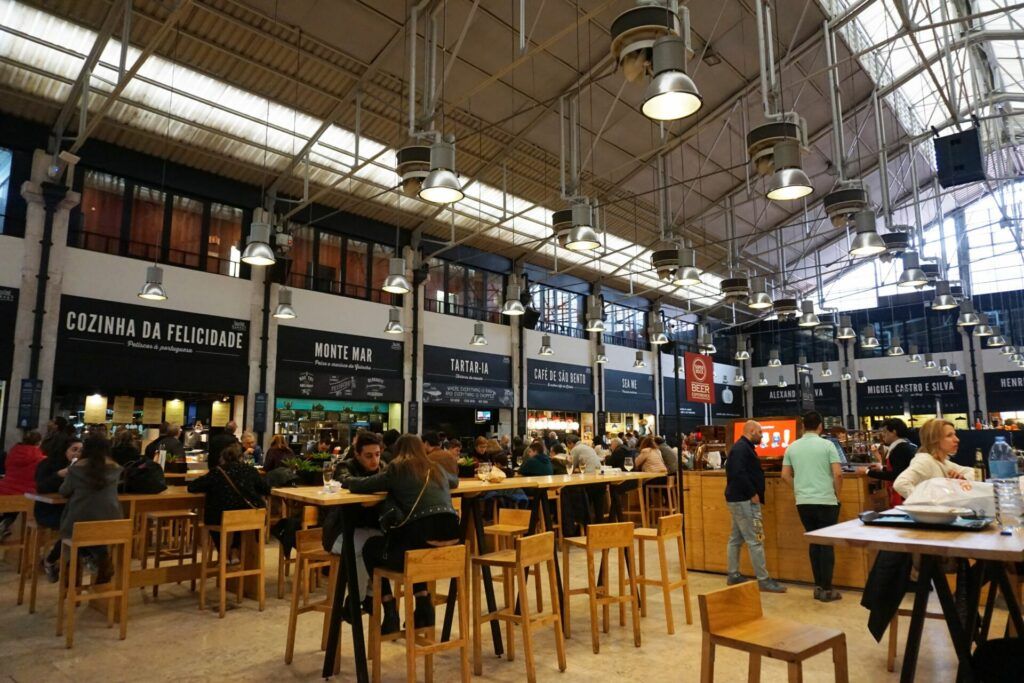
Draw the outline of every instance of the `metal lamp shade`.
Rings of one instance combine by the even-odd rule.
[[[389,309],[389,320],[385,327],[384,332],[388,334],[400,334],[404,333],[404,328],[401,322],[400,316],[401,314],[400,310],[396,308]]]
[[[779,351],[773,348],[770,352],[770,357],[767,366],[772,368],[781,367],[782,363],[779,357]]]
[[[391,258],[389,264],[389,273],[382,286],[383,291],[393,294],[403,295],[412,291],[412,288],[405,274],[405,258]]]
[[[905,351],[901,345],[901,339],[897,336],[892,337],[892,343],[886,351],[886,355],[891,357],[900,356],[904,355]]]
[[[778,380],[777,385],[780,388],[784,388],[788,386],[788,382],[785,379],[783,375],[780,375]]]
[[[861,344],[862,348],[871,349],[879,347],[879,341],[875,335],[873,326],[867,324],[864,328]]]
[[[788,168],[775,171],[766,184],[766,195],[768,199],[775,201],[784,201],[800,199],[809,195],[814,190],[806,173],[800,168]]]
[[[956,324],[960,327],[968,327],[977,325],[982,321],[975,311],[971,301],[966,300],[960,303],[960,312]]]
[[[938,280],[935,284],[934,295],[931,306],[932,310],[951,310],[957,307],[957,302],[951,294],[949,283],[947,280]]]
[[[855,331],[852,327],[852,318],[849,316],[840,316],[840,324],[836,332],[836,339],[844,340],[855,339],[857,335]]]
[[[285,288],[281,288],[278,293],[278,303],[272,316],[277,319],[295,319],[297,316],[292,304],[292,290]]]
[[[644,360],[642,351],[636,351],[635,358],[634,362],[633,367],[638,368],[642,368],[646,367],[646,363]]]
[[[646,117],[656,121],[670,121],[682,119],[692,115],[698,111],[702,105],[702,98],[694,82],[685,72],[685,40],[677,35],[667,35],[658,38],[654,43],[652,51],[652,67],[655,75],[646,89],[641,110]]]
[[[910,288],[918,288],[922,287],[928,283],[928,277],[920,267],[919,254],[915,251],[905,251],[902,258],[904,268],[897,282],[897,287]]]
[[[862,384],[867,383],[868,380],[865,375],[863,371],[858,371],[858,376],[856,382]]]
[[[759,373],[759,377],[758,384],[761,386],[766,386],[768,383],[764,373]]]
[[[484,346],[488,343],[484,333],[483,323],[475,323],[473,335],[470,344],[474,346]]]
[[[673,280],[673,284],[680,286],[693,286],[701,283],[700,279],[701,271],[696,265],[696,255],[694,249],[687,247],[681,247],[678,251],[678,265]]]
[[[753,309],[757,310],[766,309],[772,307],[773,302],[767,291],[765,278],[759,276],[751,278],[751,290],[748,299],[748,306]]]
[[[879,254],[886,251],[886,245],[877,232],[874,212],[869,210],[861,210],[854,215],[854,221],[856,234],[851,244],[850,255],[856,257],[865,257]]]
[[[979,322],[972,331],[972,335],[975,337],[988,337],[994,335],[994,330],[989,324],[987,314],[982,313],[978,315]]]
[[[596,353],[595,362],[599,364],[603,364],[608,362],[608,358],[607,356],[605,347],[603,343],[597,345],[596,349]]]
[[[550,356],[554,354],[553,349],[551,345],[551,336],[546,334],[542,336],[542,341],[541,346],[539,351],[539,355],[544,356]]]
[[[465,196],[458,178],[455,172],[455,148],[453,143],[439,140],[433,143],[430,150],[430,171],[423,181],[418,195],[420,199],[437,204],[448,204],[463,200]]]
[[[158,266],[153,266],[147,267],[146,276],[146,281],[139,291],[137,296],[142,299],[154,301],[165,301],[168,297],[162,283],[162,269]]]
[[[664,323],[660,320],[653,323],[651,327],[650,338],[650,343],[654,345],[662,345],[668,343],[669,340],[664,330]]]
[[[852,379],[852,375],[847,367],[843,367],[840,377],[842,381],[849,381]]]
[[[814,306],[813,301],[806,300],[801,303],[802,314],[799,319],[798,326],[808,328],[816,327],[820,325],[820,319],[814,311]]]
[[[258,266],[263,267],[273,265],[277,260],[269,243],[271,238],[271,224],[261,222],[253,222],[250,226],[250,230],[245,247],[241,256],[241,261],[252,266]]]
[[[517,284],[509,284],[506,289],[506,295],[502,310],[502,314],[508,316],[519,316],[525,314],[525,308],[521,301],[521,287]]]
[[[822,362],[821,367],[821,374],[820,372],[821,377],[832,377],[832,371],[829,367],[827,362]]]
[[[922,362],[922,357],[919,352],[917,344],[909,344],[909,349],[908,362],[916,364]]]

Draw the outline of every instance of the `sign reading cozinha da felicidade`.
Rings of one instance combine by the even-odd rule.
[[[511,357],[501,355],[426,345],[424,349],[423,378],[423,399],[425,404],[486,407],[490,406],[512,407],[513,395],[511,384]]]

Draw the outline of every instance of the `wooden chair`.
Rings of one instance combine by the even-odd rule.
[[[637,480],[637,488],[629,491],[622,495],[624,499],[622,515],[623,519],[635,518],[636,520],[636,527],[643,527],[647,525],[648,521],[648,512],[646,508],[646,499],[645,488],[642,480]],[[610,499],[606,504],[606,509],[610,510]]]
[[[206,585],[208,577],[215,574],[218,580],[219,596],[219,617],[223,619],[226,609],[227,579],[238,579],[236,598],[237,604],[241,603],[244,590],[244,576],[256,576],[259,583],[257,587],[259,610],[263,611],[265,604],[264,567],[265,563],[264,555],[266,527],[265,522],[266,508],[223,511],[221,525],[203,525],[202,557],[199,581],[199,607],[202,611],[206,605]],[[229,538],[231,533],[242,533],[240,569],[228,570]],[[245,569],[249,540],[247,532],[255,532],[257,537],[257,567]],[[211,567],[213,547],[211,532],[219,532],[219,546],[217,552],[217,565]]]
[[[666,617],[667,631],[670,636],[675,633],[671,601],[671,592],[679,587],[683,589],[687,625],[692,624],[690,593],[683,541],[683,516],[679,513],[659,518],[655,529],[643,528],[634,530],[634,537],[637,542],[637,551],[639,558],[639,571],[636,580],[640,587],[642,616],[647,616],[646,589],[648,585],[658,586],[662,588]],[[645,544],[648,540],[657,543],[660,569],[660,579],[649,578],[646,573]],[[669,576],[666,544],[674,539],[676,541],[680,571],[680,579],[673,582]]]
[[[322,528],[299,530],[296,535],[296,547],[295,570],[293,574],[291,604],[286,641],[285,664],[291,664],[293,658],[297,621],[299,615],[314,611],[323,614],[322,632],[320,649],[324,650],[327,645],[327,639],[333,602],[335,577],[340,569],[340,557],[324,550],[322,546]],[[309,603],[308,596],[311,574],[324,567],[330,567],[330,576],[327,582],[327,594],[324,600]],[[335,660],[335,674],[340,672],[341,642],[339,638],[338,649]],[[304,597],[301,605],[299,595]]]
[[[665,483],[646,484],[644,488],[647,500],[646,506],[649,517],[649,527],[655,527],[659,518],[666,515],[672,515],[680,512],[679,495],[675,475],[668,474]]]
[[[286,578],[290,573],[291,568],[296,562],[296,558],[292,558],[290,553],[285,555],[283,544],[278,543],[277,593],[277,599],[283,599],[285,590]],[[310,505],[303,505],[301,511],[300,530],[306,530],[318,525],[318,507]]]
[[[29,613],[31,614],[35,612],[38,581],[40,570],[39,566],[42,554],[58,537],[58,531],[40,525],[33,517],[26,522],[26,534],[21,555],[21,570],[19,578],[19,584],[17,604],[23,604],[25,584],[29,583]]]
[[[701,683],[712,683],[714,678],[715,648],[719,645],[749,652],[748,682],[754,683],[760,680],[761,657],[767,657],[787,662],[789,683],[801,683],[803,679],[802,662],[810,657],[832,648],[836,682],[848,683],[846,638],[842,631],[763,615],[757,582],[750,581],[698,596],[703,635],[701,670]]]
[[[461,680],[465,683],[470,681],[468,609],[466,603],[466,547],[462,544],[406,552],[404,572],[377,568],[373,576],[373,606],[370,621],[370,636],[369,651],[373,661],[372,675],[374,683],[379,683],[381,676],[381,644],[382,582],[386,579],[391,582],[396,603],[405,597],[405,629],[390,636],[388,640],[405,639],[406,649],[407,682],[416,682],[416,656],[425,656],[425,682],[433,682],[433,657],[435,653],[459,648],[461,660]],[[416,629],[414,625],[414,584],[440,581],[446,579],[456,579],[459,626],[459,638],[443,642],[436,641],[436,627]]]
[[[514,626],[518,624],[522,630],[524,654],[528,681],[534,683],[536,679],[533,651],[533,630],[550,623],[554,628],[556,648],[560,672],[566,670],[566,658],[558,602],[554,552],[554,532],[515,538],[516,548],[500,550],[473,558],[473,645],[475,674],[482,675],[482,624],[495,620],[504,620],[508,626],[505,646],[508,661],[514,660]],[[481,614],[482,566],[500,568],[505,574],[505,608],[492,613]],[[532,568],[539,590],[543,563],[547,565],[551,610],[546,614],[540,604],[534,614],[528,600],[527,577]],[[518,615],[516,608],[517,601],[519,606]]]
[[[555,532],[556,543],[560,544],[562,537],[562,514],[561,489],[547,489],[546,494],[549,505],[553,503],[551,531]]]
[[[593,524],[588,527],[586,536],[564,538],[562,581],[563,579],[564,613],[566,637],[570,637],[570,604],[572,595],[588,594],[589,602],[593,652],[598,655],[600,647],[597,611],[598,606],[602,606],[603,618],[602,632],[609,633],[610,604],[619,604],[620,625],[625,625],[625,606],[629,602],[633,626],[634,646],[641,647],[641,636],[635,562],[630,551],[633,545],[634,524],[630,522],[622,523]],[[572,546],[586,550],[588,575],[588,586],[584,589],[570,589],[569,551]],[[609,555],[614,550],[618,558],[618,593],[612,596],[610,589]],[[595,566],[595,557],[600,553],[602,581],[599,586]],[[626,593],[627,582],[629,589]]]
[[[493,536],[495,540],[494,547],[495,551],[512,549],[515,539],[526,534],[529,530],[531,511],[527,510],[510,508],[497,508],[497,523],[483,527],[485,535]],[[543,594],[539,582],[536,582],[536,597],[539,610],[543,610]],[[500,580],[505,581],[504,571]]]
[[[32,509],[32,502],[23,495],[2,495],[0,499],[0,514],[18,513],[16,521],[18,532],[17,537],[12,533],[9,541],[0,539],[0,559],[11,548],[17,559],[16,567],[21,571],[22,559],[24,552],[24,544],[27,533],[27,521]],[[13,529],[16,524],[12,524],[9,528]]]
[[[75,523],[71,539],[63,539],[61,547],[60,572],[56,635],[65,635],[67,648],[73,647],[76,608],[79,603],[102,599],[107,599],[107,625],[112,628],[116,609],[120,627],[120,639],[126,639],[127,629],[128,597],[131,567],[131,551],[134,538],[131,519],[117,520]],[[79,559],[79,550],[94,547],[107,546],[114,566],[114,573],[109,583],[81,585],[82,569]]]
[[[198,544],[199,515],[191,510],[175,510],[151,511],[145,514],[140,554],[142,568],[147,569],[150,537],[153,537],[153,567],[159,567],[162,560],[177,560],[179,566],[183,566],[186,556],[190,558],[192,563],[196,563]],[[154,598],[158,597],[159,584],[153,584],[152,593]],[[190,582],[191,591],[195,591],[195,579]]]

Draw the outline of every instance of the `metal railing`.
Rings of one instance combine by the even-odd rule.
[[[162,245],[132,240],[124,240],[119,236],[81,230],[71,230],[68,235],[68,246],[98,252],[138,259],[234,277],[240,277],[240,262],[207,254],[205,268],[201,268],[202,257],[200,253],[168,247],[165,252]]]

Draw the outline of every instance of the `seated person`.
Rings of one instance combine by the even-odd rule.
[[[256,468],[243,462],[241,445],[236,442],[227,446],[221,451],[219,463],[206,474],[188,483],[187,488],[190,493],[204,493],[206,497],[204,509],[204,525],[220,525],[223,512],[227,510],[240,510],[266,507],[263,496],[270,494],[270,489]],[[235,533],[232,540],[233,553],[241,546],[241,534]],[[219,534],[211,531],[211,538],[215,547],[219,547]],[[231,558],[233,563],[237,563],[237,558]]]
[[[68,499],[61,518],[60,532],[63,539],[71,539],[75,523],[123,519],[124,513],[118,498],[117,488],[122,469],[112,458],[110,442],[104,438],[89,436],[82,445],[81,457],[67,468],[67,474],[60,486],[59,493]],[[95,546],[81,549],[81,554],[86,571],[94,575],[96,584],[106,583],[113,575],[113,567],[107,546]]]
[[[520,476],[544,476],[554,474],[552,462],[549,456],[545,453],[543,444],[539,439],[530,444],[526,451],[526,458],[519,469]]]

